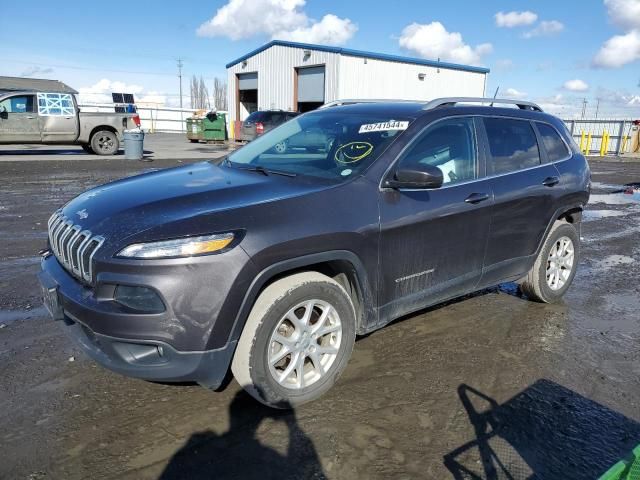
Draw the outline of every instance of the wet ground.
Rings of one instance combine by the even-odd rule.
[[[357,342],[353,357],[343,376],[326,396],[289,414],[266,409],[248,398],[233,381],[223,393],[211,393],[197,386],[155,384],[123,377],[100,368],[82,355],[56,324],[45,318],[35,278],[38,265],[36,253],[44,244],[47,215],[66,200],[90,186],[144,170],[175,165],[175,161],[145,163],[114,160],[107,162],[0,162],[0,479],[313,478],[349,479],[362,478],[498,478],[595,479],[640,441],[640,200],[632,194],[617,193],[625,183],[640,181],[640,163],[593,162],[594,194],[583,223],[582,257],[576,278],[562,305],[541,305],[522,298],[510,284],[413,315]]]

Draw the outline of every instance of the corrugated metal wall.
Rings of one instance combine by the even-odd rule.
[[[228,69],[228,108],[231,119],[236,119],[236,73],[258,72],[258,109],[275,109],[292,110],[294,106],[294,68],[318,65],[325,65],[325,101],[336,100],[337,82],[338,54],[311,50],[309,55],[305,57],[303,49],[281,46],[274,46],[246,60],[247,64],[243,67],[242,62],[233,66]]]
[[[430,100],[437,97],[454,96],[484,96],[486,74],[426,66],[372,59],[367,59],[342,55],[340,59],[339,78],[339,91],[341,99],[362,99],[366,98],[379,99],[391,98],[413,100]],[[424,74],[424,79],[420,81],[419,74]]]
[[[246,59],[246,66],[241,62],[228,69],[228,108],[231,120],[237,120],[236,105],[237,73],[258,72],[258,109],[294,109],[294,68],[318,65],[325,65],[325,103],[338,99],[361,98],[376,98],[428,100],[444,96],[485,96],[486,74],[482,73],[434,67],[343,55],[334,53],[310,50],[308,55],[304,54],[305,49],[277,45]],[[420,81],[419,74],[424,74],[424,79]]]

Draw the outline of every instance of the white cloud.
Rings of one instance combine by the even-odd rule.
[[[351,20],[346,18],[342,19],[332,14],[327,14],[318,22],[309,18],[302,9],[305,4],[305,0],[229,0],[227,4],[218,9],[215,15],[197,29],[197,35],[205,37],[225,36],[233,40],[245,39],[256,35],[267,35],[274,38],[336,45],[345,43],[357,32],[357,26]]]
[[[595,55],[592,61],[592,66],[598,68],[618,68],[640,59],[640,0],[604,0],[611,21],[616,25],[623,29],[626,33],[622,35],[616,35],[607,40]]]
[[[25,70],[21,72],[20,76],[25,77],[32,77],[46,75],[53,73],[53,69],[49,67],[33,66],[29,66]]]
[[[593,59],[593,66],[601,68],[618,68],[640,59],[640,30],[632,30],[628,33],[623,35],[617,35],[607,40],[597,53]]]
[[[506,28],[511,28],[530,25],[537,21],[538,15],[530,11],[524,11],[520,12],[516,11],[507,12],[507,13],[500,11],[494,15],[496,26]]]
[[[613,23],[626,31],[634,29],[640,29],[640,1],[636,0],[604,0],[605,7],[607,8],[608,14]]]
[[[274,33],[273,38],[300,42],[339,45],[345,44],[357,31],[357,26],[348,19],[342,19],[332,14],[328,14],[324,16],[320,22],[311,24],[310,26],[300,27],[290,31],[282,30],[284,31]]]
[[[549,36],[554,35],[563,31],[565,27],[564,28],[564,24],[556,20],[552,20],[548,21],[541,21],[537,27],[531,30],[524,33],[523,38],[529,39],[534,37],[545,36]]]
[[[566,90],[576,92],[583,92],[589,90],[589,85],[581,79],[574,79],[566,81],[563,85],[563,88]]]
[[[515,99],[519,99],[527,97],[528,93],[519,91],[514,88],[509,88],[505,91],[504,96],[507,98]]]
[[[504,71],[508,71],[512,70],[515,66],[514,62],[510,59],[500,59],[495,62],[495,66],[497,70]]]
[[[104,78],[91,86],[78,88],[79,94],[79,103],[113,103],[111,92],[126,93],[131,93],[137,96],[145,89],[141,86],[133,84],[129,84],[119,81],[114,81]]]
[[[461,33],[455,32],[448,32],[440,22],[435,21],[429,24],[412,23],[404,28],[399,39],[400,46],[415,53],[424,58],[433,59],[439,58],[443,60],[469,64],[480,64],[482,56],[492,52],[493,48],[490,43],[485,43],[472,47],[463,42]]]

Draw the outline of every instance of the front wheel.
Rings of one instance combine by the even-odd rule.
[[[571,284],[576,273],[579,256],[579,237],[575,227],[569,223],[558,221],[553,226],[533,266],[521,284],[521,290],[532,300],[545,303],[554,303],[559,301],[568,289]]]
[[[91,139],[91,147],[94,152],[99,155],[113,155],[117,153],[119,148],[119,142],[116,134],[108,130],[103,130],[95,133]]]
[[[301,272],[276,281],[267,287],[259,296],[250,314],[239,341],[232,364],[232,371],[239,384],[258,401],[275,408],[290,408],[316,399],[329,390],[345,367],[351,355],[355,339],[355,310],[350,297],[343,287],[333,279],[316,272]]]

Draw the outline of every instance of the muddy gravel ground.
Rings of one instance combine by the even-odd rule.
[[[0,462],[0,479],[313,478],[349,479],[362,478],[498,478],[595,479],[640,441],[640,202],[638,196],[615,193],[623,183],[640,182],[640,163],[593,161],[594,193],[582,226],[582,256],[575,282],[561,305],[529,303],[509,284],[423,311],[358,340],[349,367],[331,391],[321,399],[291,412],[270,411],[254,402],[233,381],[223,393],[213,393],[192,385],[162,385],[126,378],[100,368],[81,353],[64,334],[62,326],[45,318],[35,277],[38,267],[37,251],[45,245],[47,216],[57,207],[90,186],[149,169],[176,165],[175,161],[144,163],[113,160],[90,162],[0,162]]]

